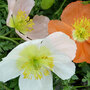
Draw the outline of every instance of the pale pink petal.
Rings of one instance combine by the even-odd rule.
[[[27,36],[21,33],[17,30],[14,31],[22,38],[22,39],[27,41],[30,40]]]
[[[48,28],[49,18],[45,16],[41,15],[42,16],[35,15],[33,19],[35,25],[33,27],[34,30],[30,31],[32,32],[26,32],[28,33],[24,35],[18,31],[15,32],[23,39],[26,40],[35,39],[39,39],[44,38],[48,36]]]
[[[8,4],[8,9],[9,11],[13,11],[15,4],[17,0],[7,0]]]
[[[17,15],[17,12],[20,10],[25,11],[27,15],[29,14],[31,10],[34,6],[34,0],[17,0],[17,1],[14,8],[14,15]]]
[[[9,22],[10,18],[13,13],[14,5],[15,7],[16,0],[7,0],[8,2],[8,15],[6,23],[9,27]]]
[[[37,16],[34,16],[33,20],[35,25],[33,27],[34,30],[30,32],[27,33],[27,36],[32,39],[37,39],[46,38],[44,37],[48,36],[48,28],[49,18],[45,16],[41,15],[42,16],[35,15]]]

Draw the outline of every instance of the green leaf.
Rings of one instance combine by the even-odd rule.
[[[72,80],[78,80],[79,78],[75,75],[73,75],[72,78]]]
[[[54,4],[55,0],[42,0],[41,5],[42,9],[48,9]]]
[[[88,82],[88,86],[90,86],[90,72],[88,70],[87,72],[87,76],[85,76],[82,80],[82,82]]]
[[[75,89],[71,86],[64,86],[63,90],[77,90]]]
[[[17,82],[16,81],[12,81],[11,85],[10,83],[10,88],[14,88],[17,84]]]
[[[90,4],[90,1],[83,1],[82,4],[87,5],[85,4]]]

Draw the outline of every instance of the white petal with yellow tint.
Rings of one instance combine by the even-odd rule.
[[[51,73],[49,73],[51,74],[47,76],[43,75],[43,79],[42,77],[40,81],[40,79],[36,80],[35,80],[34,76],[32,79],[24,79],[22,74],[19,79],[19,84],[20,90],[53,90],[53,81]]]
[[[16,66],[16,62],[19,57],[20,57],[20,53],[25,47],[29,45],[34,44],[39,46],[40,45],[42,40],[41,39],[39,40],[35,40],[26,42],[19,45],[15,48],[4,58],[3,57],[3,61],[0,62],[0,81],[6,82],[7,81],[16,77],[20,75],[21,72],[19,72],[17,67]]]
[[[37,39],[46,38],[44,37],[48,36],[48,28],[49,18],[45,16],[41,15],[42,16],[35,15],[37,16],[34,16],[33,20],[35,25],[33,27],[34,30],[30,31],[32,32],[27,32],[27,36],[32,39]]]
[[[25,47],[33,44],[37,45],[41,45],[40,44],[42,40],[43,39],[38,39],[40,40],[34,40],[32,41],[30,40],[19,45],[11,51],[8,55],[8,57],[12,57],[14,55],[19,56],[19,54]]]
[[[14,55],[13,57],[6,57],[2,59],[4,60],[0,62],[0,81],[5,82],[14,78],[18,77],[21,73],[22,72],[19,72],[16,66],[16,61],[18,57]]]
[[[14,15],[17,15],[17,13],[19,10],[26,11],[24,12],[28,15],[33,7],[34,7],[34,0],[17,0],[17,1],[14,8]]]
[[[55,55],[55,51],[57,53],[56,51],[60,52],[64,54],[65,54],[71,58],[71,60],[73,60],[75,56],[76,52],[76,46],[75,42],[71,39],[70,38],[70,37],[65,34],[61,32],[56,32],[50,35],[45,39],[43,40],[42,45],[44,45],[48,47],[48,49],[49,47],[53,54],[54,53]]]
[[[60,55],[55,55],[51,56],[54,57],[54,63],[53,72],[57,75],[62,79],[64,80],[67,79],[71,78],[71,75],[72,77],[75,73],[75,65],[72,61],[71,63],[71,59],[67,56],[63,54],[58,54]]]

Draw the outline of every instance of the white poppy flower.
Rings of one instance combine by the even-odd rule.
[[[8,2],[8,9],[9,11],[7,19],[7,25],[16,29],[16,33],[22,38],[25,40],[36,39],[44,38],[44,37],[48,36],[48,25],[49,21],[50,21],[48,17],[41,15],[42,16],[35,15],[33,19],[30,19],[28,16],[28,15],[33,7],[34,7],[34,0],[26,0],[28,1],[24,0],[7,0]]]
[[[75,70],[75,66],[72,60],[75,56],[76,50],[76,45],[74,41],[70,39],[67,35],[61,32],[55,32],[44,39],[40,39],[36,40],[28,41],[19,45],[15,48],[4,58],[3,59],[0,63],[0,81],[6,82],[7,81],[14,78],[19,76],[20,74],[19,82],[19,86],[20,90],[53,90],[53,80],[52,76],[51,71],[58,75],[61,79],[66,80],[64,79],[69,79],[73,74],[74,76]]]

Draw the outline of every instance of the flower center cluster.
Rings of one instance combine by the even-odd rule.
[[[15,16],[17,17],[13,16],[10,18],[10,22],[9,25],[19,31],[24,34],[28,31],[29,32],[33,30],[32,26],[34,25],[32,18],[31,20],[30,17],[26,15],[25,11],[23,11],[19,10],[17,16]]]
[[[49,75],[49,73],[48,69],[52,70],[53,66],[54,66],[53,61],[53,57],[49,57],[51,56],[51,54],[48,48],[44,47],[45,46],[39,47],[35,45],[31,45],[29,46],[28,46],[22,50],[20,54],[20,58],[18,58],[17,63],[17,67],[18,69],[23,71],[24,78],[32,79],[33,75],[35,78],[36,79],[41,79],[43,76],[44,74],[45,76]]]
[[[82,42],[89,39],[90,35],[90,19],[85,18],[87,17],[81,17],[83,18],[78,18],[80,19],[76,20],[73,26],[75,30],[73,32],[73,36],[74,40],[76,40],[80,42]]]

